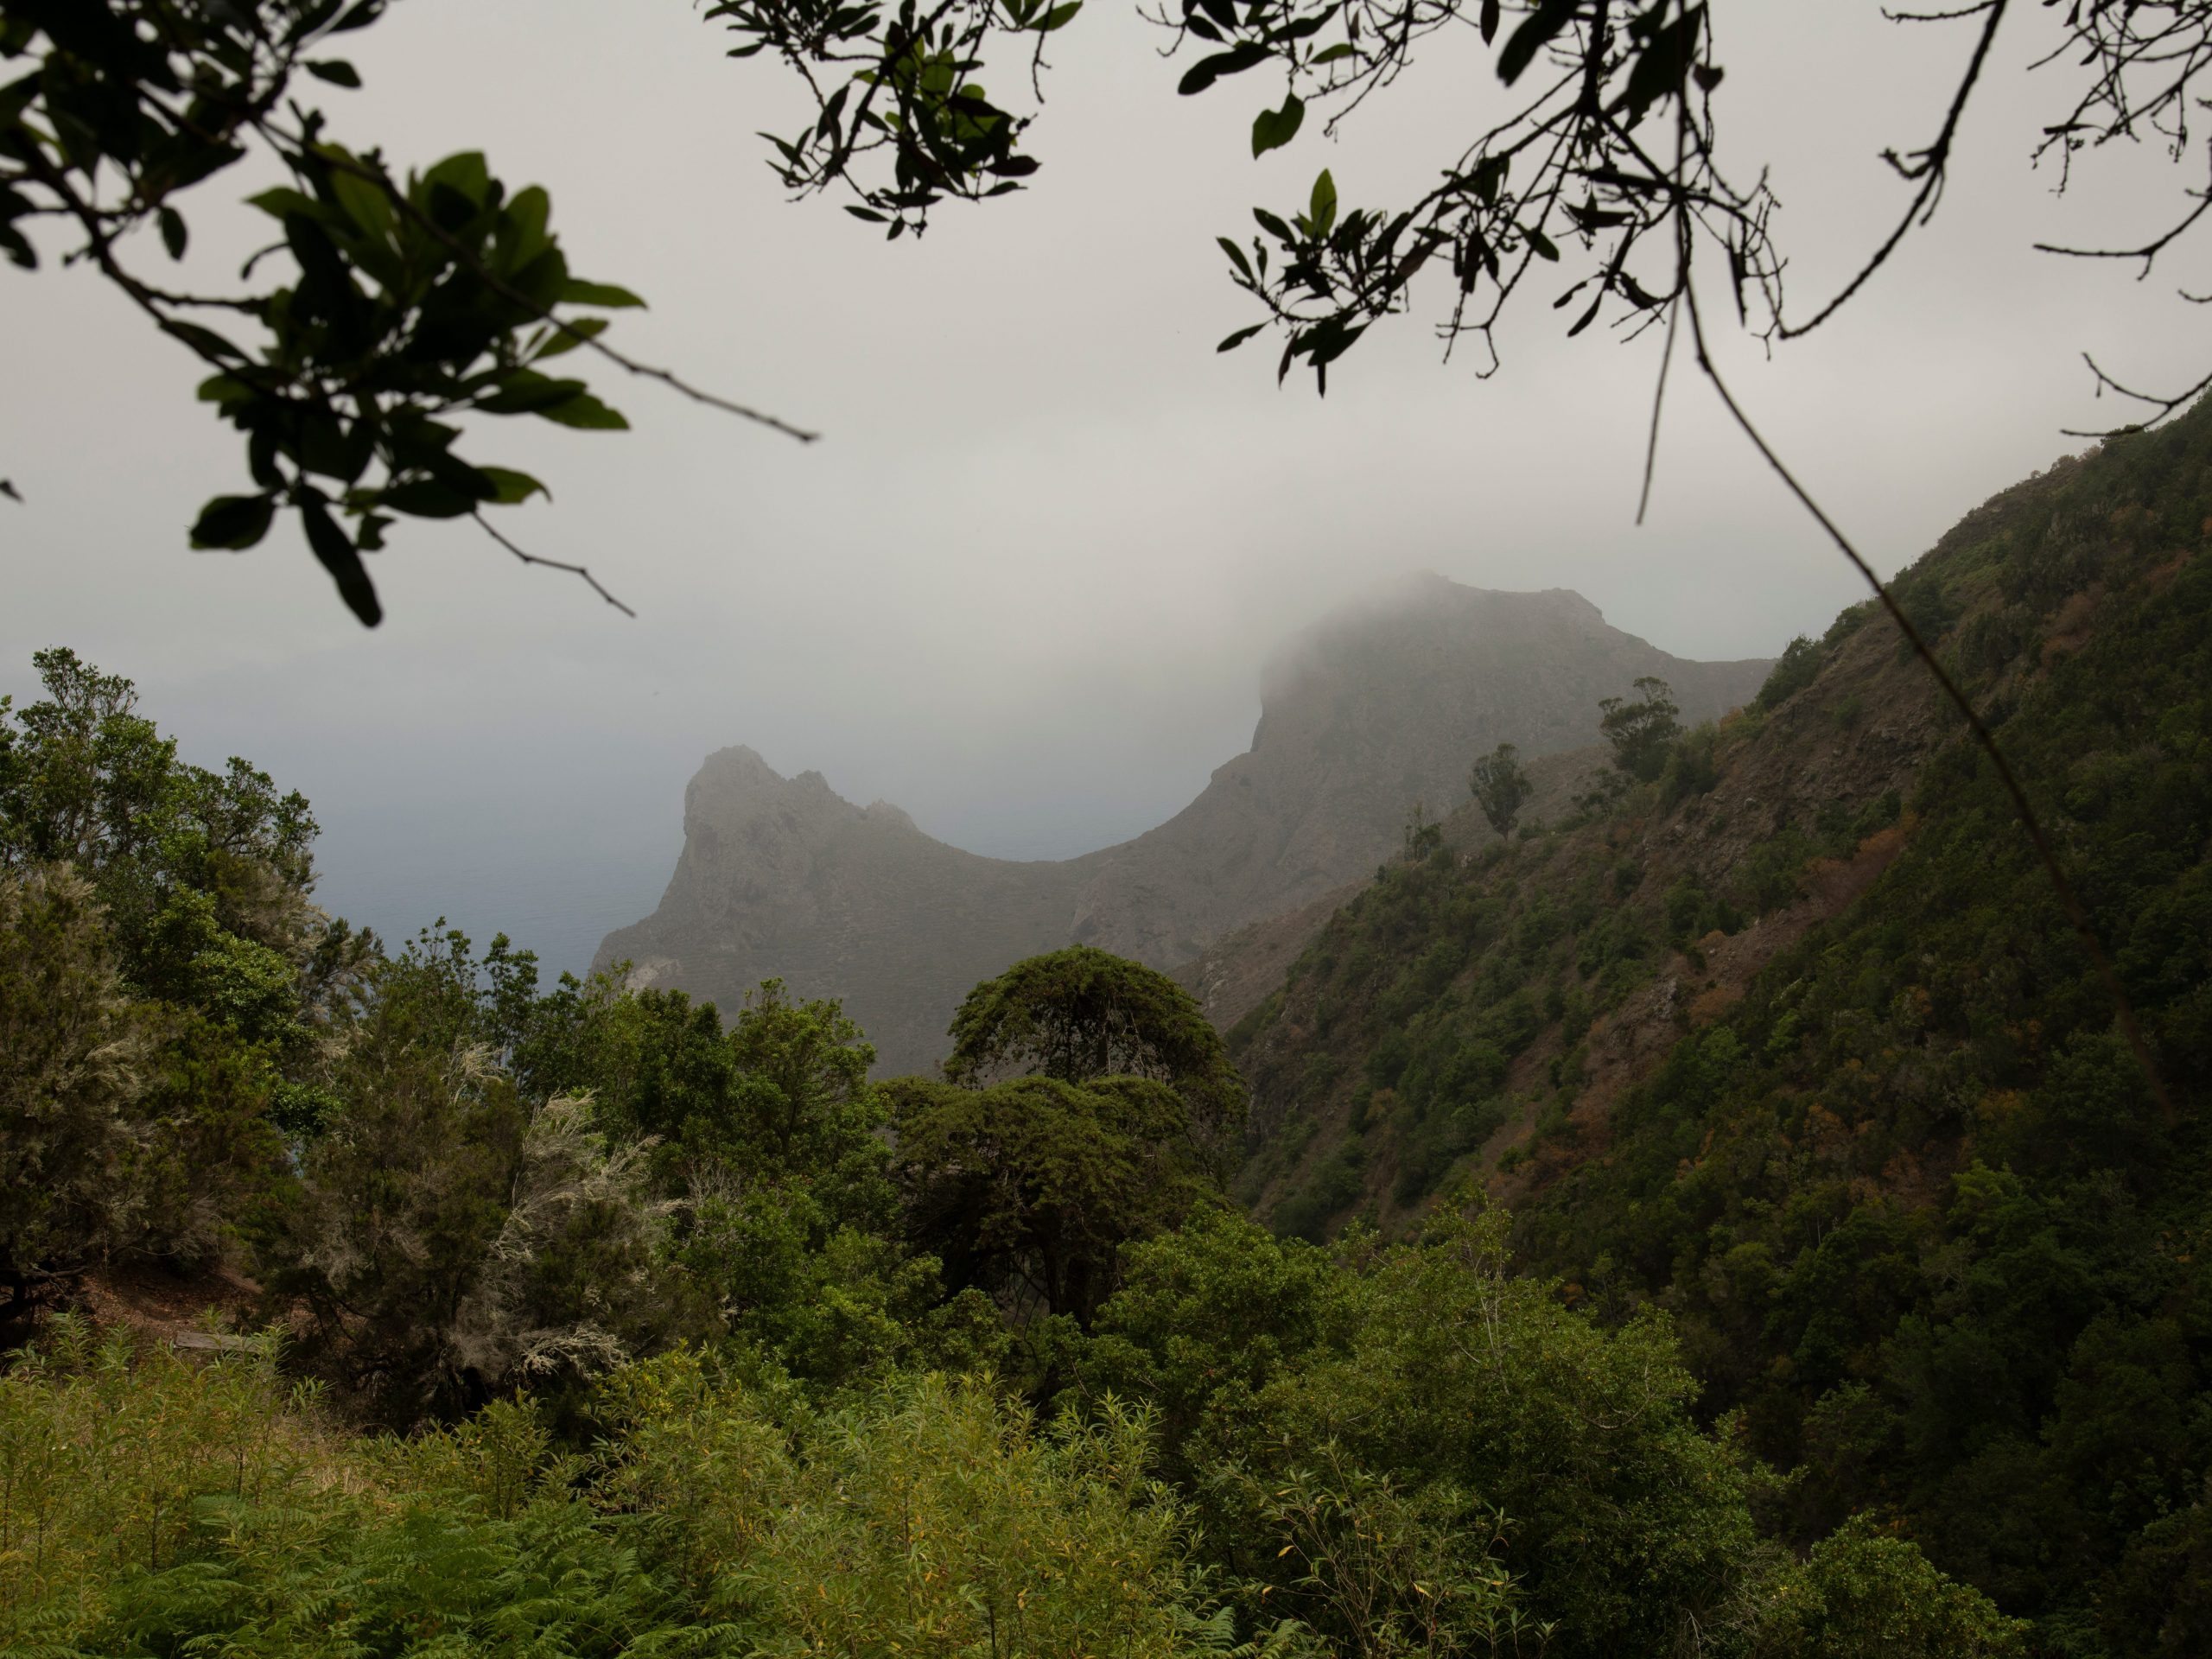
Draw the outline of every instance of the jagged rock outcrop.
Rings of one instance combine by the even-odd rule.
[[[1222,766],[1191,806],[1141,837],[1071,861],[1026,862],[984,858],[935,841],[891,805],[854,806],[812,772],[785,780],[745,747],[711,755],[686,791],[684,852],[656,913],[603,942],[598,965],[629,959],[638,982],[674,985],[731,1007],[762,976],[782,976],[800,995],[839,995],[877,1043],[884,1071],[927,1070],[944,1054],[945,1024],[968,988],[1025,955],[1072,942],[1090,943],[1166,968],[1185,963],[1233,929],[1307,906],[1369,872],[1395,848],[1414,802],[1440,816],[1460,804],[1471,758],[1507,740],[1533,758],[1594,741],[1598,702],[1649,674],[1668,680],[1688,721],[1715,716],[1751,696],[1770,665],[1766,660],[1703,664],[1676,658],[1607,625],[1592,603],[1568,591],[1489,593],[1429,575],[1325,621],[1278,656],[1265,677],[1262,714],[1250,750]]]

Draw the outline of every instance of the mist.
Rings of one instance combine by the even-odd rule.
[[[1572,340],[1539,304],[1517,315],[1493,379],[1442,355],[1421,314],[1373,332],[1317,398],[1306,376],[1278,389],[1265,342],[1221,357],[1214,341],[1254,318],[1224,278],[1216,234],[1243,235],[1252,203],[1296,200],[1325,164],[1349,202],[1403,198],[1468,131],[1471,59],[1442,49],[1332,143],[1315,130],[1258,163],[1244,160],[1257,84],[1179,99],[1154,30],[1100,0],[1056,44],[1033,189],[979,211],[946,211],[922,244],[890,246],[828,202],[785,203],[754,133],[801,118],[793,87],[766,61],[734,65],[690,10],[563,0],[397,7],[354,54],[367,90],[329,99],[336,133],[409,165],[478,147],[508,179],[545,182],[573,268],[646,296],[614,336],[628,352],[824,434],[804,447],[606,372],[593,381],[633,423],[621,435],[498,426],[482,455],[546,477],[557,497],[500,519],[535,551],[585,563],[639,614],[627,620],[567,576],[520,568],[469,525],[403,524],[374,569],[389,620],[361,631],[289,528],[248,556],[188,554],[184,531],[204,499],[244,476],[236,436],[191,397],[198,367],[83,271],[7,272],[13,327],[0,341],[0,467],[27,499],[0,505],[0,691],[32,694],[31,651],[60,643],[141,683],[147,709],[204,763],[244,753],[316,804],[326,906],[396,935],[443,916],[482,938],[503,930],[558,969],[582,969],[602,934],[651,909],[681,844],[683,782],[711,748],[745,742],[786,773],[815,768],[850,799],[896,801],[933,836],[999,857],[1060,858],[1133,836],[1178,809],[1251,736],[1267,657],[1326,609],[1417,569],[1495,588],[1574,588],[1618,626],[1689,658],[1769,656],[1864,592],[1690,375],[1673,383],[1649,519],[1633,523],[1658,340]],[[2123,417],[2092,399],[2082,351],[2157,380],[2196,335],[2170,286],[2031,252],[2031,243],[2162,229],[2183,178],[2148,154],[2095,159],[2087,189],[2059,200],[2026,158],[2067,84],[2017,74],[2034,41],[2024,26],[1983,87],[1941,213],[1828,329],[1774,352],[1732,338],[1725,365],[1773,440],[1885,574],[1991,493],[2082,444],[2060,430]],[[1904,204],[1878,152],[1932,137],[1966,37],[1904,38],[1871,7],[1764,10],[1729,18],[1726,144],[1771,162],[1800,300],[1833,292]],[[202,259],[236,263],[254,216],[201,209]],[[253,186],[226,175],[202,194],[227,200]]]

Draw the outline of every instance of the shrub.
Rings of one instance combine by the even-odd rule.
[[[1753,700],[1756,707],[1765,710],[1775,709],[1812,682],[1826,658],[1824,649],[1802,634],[1789,641]]]
[[[1857,1516],[1814,1547],[1805,1563],[1783,1571],[1764,1589],[1753,1652],[1756,1659],[1992,1659],[2027,1653],[2028,1624],[2005,1617],[1980,1592],[1947,1578],[1908,1540],[1885,1534],[1869,1516]]]

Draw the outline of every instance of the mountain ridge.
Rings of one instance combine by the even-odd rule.
[[[1705,664],[1675,657],[1605,623],[1597,606],[1569,590],[1496,594],[1428,575],[1321,620],[1274,655],[1262,677],[1262,709],[1249,748],[1222,764],[1188,806],[1138,837],[1068,860],[1011,861],[970,853],[927,836],[896,805],[845,802],[816,771],[785,779],[742,745],[711,754],[685,791],[685,848],[655,913],[606,938],[594,966],[631,962],[633,983],[672,986],[730,1007],[761,978],[781,976],[801,996],[839,996],[875,1039],[885,1071],[925,1071],[945,1052],[944,1027],[962,994],[1022,956],[1086,942],[1166,969],[1186,963],[1234,929],[1313,905],[1389,855],[1416,802],[1444,811],[1465,795],[1465,772],[1475,755],[1509,740],[1533,759],[1593,741],[1599,697],[1624,694],[1639,675],[1667,678],[1689,718],[1716,715],[1751,694],[1770,667],[1767,659]]]
[[[1750,708],[1674,744],[1664,772],[1507,844],[1396,859],[1332,914],[1229,1041],[1253,1093],[1242,1196],[1280,1231],[1319,1239],[1356,1220],[1407,1235],[1436,1207],[1495,1200],[1510,1212],[1516,1258],[1605,1325],[1664,1318],[1701,1386],[1700,1414],[1730,1421],[1749,1453],[1793,1475],[1775,1524],[1799,1548],[1849,1516],[1874,1516],[2038,1629],[2035,1651],[2095,1656],[2211,1651],[2212,1420],[2212,399],[2177,422],[2063,461],[1970,512],[1889,588],[1995,734],[2107,957],[2158,1086],[1986,756],[1873,601],[1847,608],[1822,639],[1795,641]]]

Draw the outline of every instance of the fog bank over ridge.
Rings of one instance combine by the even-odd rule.
[[[965,989],[1027,953],[1085,942],[1165,968],[1185,963],[1228,931],[1310,904],[1371,869],[1394,849],[1415,802],[1439,814],[1459,803],[1472,758],[1509,740],[1533,758],[1595,741],[1599,698],[1624,694],[1643,674],[1667,679],[1688,722],[1719,715],[1758,689],[1769,659],[1704,664],[1675,657],[1606,624],[1595,605],[1570,590],[1497,594],[1429,575],[1333,613],[1274,655],[1262,677],[1262,712],[1249,749],[1219,766],[1197,798],[1166,822],[1133,839],[1071,859],[1027,861],[986,858],[925,835],[899,806],[845,801],[817,771],[782,776],[748,747],[711,754],[685,791],[683,852],[654,914],[607,938],[594,960],[602,968],[627,959],[639,982],[677,987],[732,1007],[759,979],[779,976],[801,996],[839,995],[878,1045],[885,1071],[925,1069],[943,1055],[944,1025]]]

